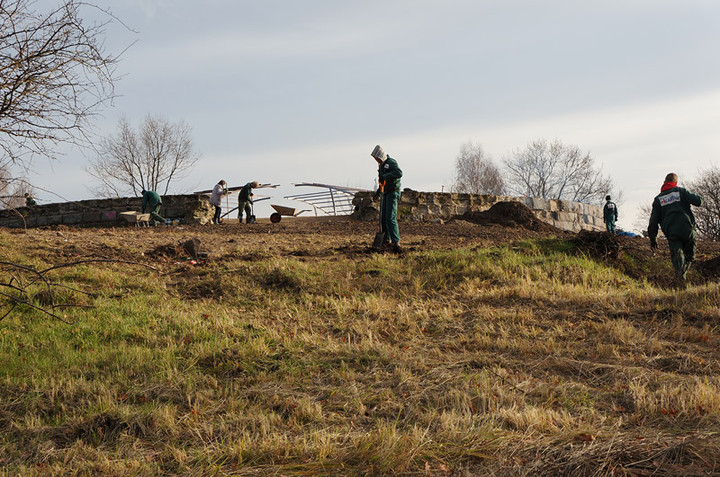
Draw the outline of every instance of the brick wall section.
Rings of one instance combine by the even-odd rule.
[[[0,227],[35,227],[55,225],[92,226],[124,226],[128,223],[119,217],[119,212],[130,211],[141,211],[142,199],[138,197],[128,197],[124,198],[105,199],[37,205],[32,207],[22,207],[14,210],[0,210]],[[170,195],[162,197],[163,203],[160,210],[160,215],[169,219],[181,219],[190,224],[205,224],[211,222],[214,210],[205,195]]]
[[[485,211],[497,202],[517,201],[522,203],[535,213],[538,218],[561,229],[576,232],[580,230],[605,230],[602,214],[602,208],[587,204],[569,201],[534,198],[467,194],[455,193],[421,192],[405,189],[402,193],[398,208],[398,219],[404,221],[430,221],[447,220],[461,215],[468,211]],[[378,219],[379,201],[373,200],[374,192],[358,192],[352,201],[355,208],[352,216],[360,220],[374,221]]]

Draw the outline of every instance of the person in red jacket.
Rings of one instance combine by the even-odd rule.
[[[695,256],[696,244],[695,219],[690,206],[702,206],[703,198],[677,185],[679,177],[674,173],[669,173],[666,177],[659,194],[653,199],[652,210],[648,230],[651,247],[656,250],[659,225],[667,239],[671,254],[671,258],[677,281],[681,284],[685,284],[686,274]]]

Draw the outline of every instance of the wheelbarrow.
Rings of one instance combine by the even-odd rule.
[[[119,217],[125,220],[130,224],[134,224],[136,226],[148,226],[151,218],[151,215],[148,213],[142,213],[135,211],[127,211],[119,213]]]
[[[270,221],[273,223],[277,223],[281,221],[282,216],[290,216],[294,217],[298,216],[304,212],[310,211],[307,209],[299,210],[295,208],[271,204],[271,207],[277,211],[270,215]]]

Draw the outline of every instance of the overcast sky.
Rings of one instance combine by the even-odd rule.
[[[181,190],[209,189],[222,177],[234,186],[253,180],[283,184],[276,196],[305,192],[289,185],[303,181],[371,188],[377,168],[369,153],[379,143],[404,169],[403,187],[434,192],[450,185],[459,148],[465,141],[480,143],[499,165],[504,156],[538,138],[557,139],[589,152],[623,192],[619,226],[633,230],[637,205],[650,203],[667,172],[676,171],[684,181],[717,160],[720,152],[720,3],[715,0],[301,0],[122,0],[97,0],[135,31],[114,26],[108,30],[108,50],[115,52],[132,43],[119,64],[118,98],[98,123],[99,131],[114,134],[121,116],[138,125],[148,113],[190,124],[200,160],[192,177],[177,186]],[[34,182],[71,200],[90,198],[87,157],[73,150],[51,168],[38,162]]]

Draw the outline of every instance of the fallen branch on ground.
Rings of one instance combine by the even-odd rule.
[[[0,270],[7,272],[7,276],[0,275],[0,293],[0,307],[8,308],[0,317],[0,322],[20,306],[28,307],[67,324],[72,324],[57,313],[58,309],[77,308],[92,308],[92,306],[73,303],[56,303],[57,294],[56,290],[60,288],[92,297],[92,293],[51,281],[47,276],[49,272],[63,268],[76,266],[88,263],[120,263],[141,266],[159,272],[157,268],[139,262],[111,259],[87,259],[53,266],[40,270],[14,262],[0,261]]]

